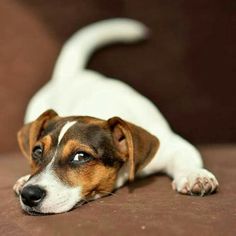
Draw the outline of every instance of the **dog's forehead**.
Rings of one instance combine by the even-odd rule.
[[[73,140],[77,141],[80,143],[91,146],[96,149],[105,146],[109,143],[110,143],[110,134],[106,128],[100,125],[92,123],[83,122],[76,120],[78,121],[71,121],[65,124],[63,128],[62,128],[58,138],[58,141],[62,146],[66,144],[68,141]],[[62,129],[65,128],[64,130]]]
[[[95,146],[99,146],[104,141],[109,139],[109,134],[106,122],[102,120],[90,117],[84,116],[76,116],[78,117],[73,117],[59,118],[55,120],[48,123],[44,131],[44,135],[49,134],[53,141],[54,145],[62,145],[66,144],[70,140],[76,140],[85,144],[91,144]]]

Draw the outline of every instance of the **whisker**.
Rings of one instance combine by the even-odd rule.
[[[82,206],[85,202],[87,203],[89,202],[83,199],[81,199],[83,200],[78,202],[78,204],[77,202],[73,208],[76,208]]]
[[[87,203],[90,202],[84,198],[82,198],[82,202],[83,201]]]
[[[99,191],[99,192],[104,193],[115,196],[116,196],[118,195],[112,192],[103,191]]]

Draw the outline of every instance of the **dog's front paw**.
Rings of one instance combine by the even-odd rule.
[[[203,196],[212,193],[216,191],[219,185],[217,180],[215,176],[212,173],[205,169],[195,169],[197,170],[187,171],[187,173],[182,173],[177,178],[173,180],[172,185],[173,189],[178,191],[179,193],[193,195],[198,195]]]
[[[24,176],[18,179],[13,187],[13,191],[18,195],[19,195],[24,185],[28,180],[30,176],[31,175],[27,175],[25,176]]]

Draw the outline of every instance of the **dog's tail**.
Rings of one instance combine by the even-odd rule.
[[[114,18],[116,19],[105,20],[92,24],[82,29],[73,35],[65,44],[62,49],[58,59],[56,63],[53,75],[53,79],[58,80],[62,80],[67,77],[70,77],[74,75],[80,70],[84,69],[89,58],[94,51],[96,49],[105,45],[114,43],[119,42],[126,43],[130,43],[141,40],[147,37],[148,33],[148,28],[139,22],[134,20],[123,18]]]

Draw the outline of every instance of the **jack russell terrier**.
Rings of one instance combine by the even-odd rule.
[[[202,196],[216,191],[218,183],[214,175],[203,167],[201,156],[197,150],[188,142],[173,132],[160,112],[152,102],[121,81],[106,77],[96,72],[85,69],[86,64],[91,54],[97,48],[112,43],[118,42],[129,43],[144,39],[148,33],[147,27],[135,20],[118,18],[95,23],[81,30],[69,39],[63,48],[56,64],[52,78],[32,99],[27,109],[25,120],[26,123],[18,133],[18,140],[21,151],[27,158],[31,167],[31,174],[20,178],[14,186],[14,190],[19,196],[21,206],[27,213],[32,214],[60,213],[65,212],[88,201],[108,195],[113,191],[136,177],[144,177],[160,171],[165,173],[173,179],[172,188],[182,194],[197,195]],[[51,109],[55,109],[61,116]]]

